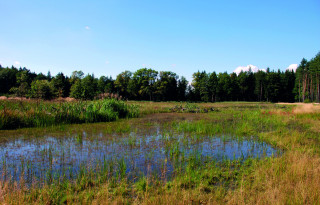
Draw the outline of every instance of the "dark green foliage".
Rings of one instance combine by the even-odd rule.
[[[92,100],[96,95],[97,87],[97,81],[94,77],[93,75],[88,75],[80,81],[82,81],[82,99],[88,100]]]
[[[16,68],[12,67],[11,69],[9,68],[0,68],[0,93],[6,94],[4,93],[9,93],[10,88],[15,87],[17,83],[16,76],[16,75],[18,71]]]
[[[80,79],[77,79],[74,83],[71,88],[70,96],[76,99],[81,99],[82,97],[82,84]]]
[[[255,82],[254,75],[250,69],[249,72],[242,72],[238,75],[240,94],[240,100],[253,101],[254,101],[254,94]]]
[[[276,73],[277,72],[269,72],[267,76],[267,83],[268,81],[267,88],[267,97],[268,101],[274,102],[278,102],[280,100],[281,94],[281,77],[280,72]]]
[[[181,101],[185,101],[186,99],[186,94],[188,83],[188,82],[185,77],[182,76],[181,79],[178,80],[177,87],[177,100]]]
[[[97,89],[98,93],[113,93],[114,91],[114,86],[115,88],[114,81],[111,77],[109,77],[101,76],[97,82]]]
[[[218,101],[230,101],[232,97],[231,95],[232,93],[230,87],[231,89],[231,79],[230,75],[226,72],[224,73],[219,73],[218,77],[217,96]]]
[[[129,83],[131,79],[132,73],[129,71],[125,71],[121,73],[117,76],[117,77],[114,83],[115,88],[120,95],[126,98],[129,98],[130,96],[129,87]]]
[[[320,98],[320,51],[314,58],[309,61],[307,61],[304,57],[302,60],[296,72],[296,82],[295,86],[296,100],[299,101],[305,102],[306,101],[310,102],[314,101],[319,102]]]
[[[30,97],[34,98],[38,98],[48,100],[52,99],[54,96],[54,89],[52,85],[52,84],[49,83],[48,80],[36,80],[31,83]]]
[[[175,73],[168,71],[161,71],[160,74],[159,79],[155,84],[155,90],[156,100],[163,101],[173,101],[177,100],[178,91],[177,86],[177,81],[178,77]]]
[[[47,76],[42,73],[40,73],[35,77],[34,81],[37,80],[49,80],[47,81],[51,80],[51,76],[50,78],[51,73],[48,77],[48,74]]]
[[[133,74],[132,82],[131,80],[130,84],[131,83],[132,92],[133,90],[138,98],[138,99],[145,100],[153,100],[153,96],[155,89],[155,84],[158,73],[157,71],[151,69],[143,68],[138,70]]]
[[[265,101],[266,85],[266,78],[267,74],[266,73],[262,71],[258,71],[255,75],[255,88],[254,93],[258,101]]]
[[[27,68],[6,68],[0,67],[0,95],[7,95],[13,94],[20,97],[36,97],[35,92],[30,90],[32,81],[47,80],[53,85],[55,97],[66,97],[70,96],[77,99],[88,100],[96,99],[97,95],[104,93],[110,96],[120,96],[120,99],[160,101],[195,101],[200,102],[235,101],[251,101],[292,102],[296,101],[303,102],[320,102],[320,52],[316,56],[309,61],[303,58],[296,72],[292,71],[271,71],[268,67],[266,72],[260,71],[254,73],[250,70],[246,72],[228,74],[227,72],[222,73],[198,71],[193,74],[193,79],[191,85],[182,75],[181,79],[176,73],[169,71],[157,71],[152,69],[144,68],[139,69],[133,73],[129,71],[125,71],[116,76],[115,80],[111,77],[101,76],[99,79],[89,74],[84,77],[83,71],[74,71],[70,78],[61,73],[52,78],[49,71],[47,75],[31,73]],[[48,97],[39,97],[49,99]]]
[[[58,97],[68,97],[70,94],[70,86],[71,88],[70,82],[68,77],[65,77],[63,73],[58,73],[51,81],[51,82],[53,85],[55,92]]]
[[[96,96],[97,92],[98,84],[98,80],[92,75],[87,75],[84,79],[76,78],[74,79],[74,83],[71,88],[70,96],[76,99],[91,100]]]
[[[294,72],[293,71],[289,71],[287,70],[284,74],[281,75],[282,85],[283,85],[282,90],[283,95],[281,97],[281,101],[294,102],[295,100],[294,90],[295,86],[295,79],[296,77]]]

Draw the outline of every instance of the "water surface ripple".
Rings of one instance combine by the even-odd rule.
[[[1,157],[0,169],[2,180],[20,181],[22,175],[25,182],[29,183],[33,183],[34,179],[45,182],[49,179],[62,178],[74,179],[90,169],[93,173],[108,172],[110,176],[120,177],[121,174],[125,174],[128,179],[136,179],[142,176],[150,176],[167,180],[179,172],[183,171],[184,167],[193,160],[205,166],[206,163],[211,161],[232,160],[239,159],[244,160],[250,157],[255,158],[260,158],[280,155],[281,152],[264,142],[259,142],[253,137],[240,138],[223,136],[224,137],[202,136],[181,134],[163,133],[159,129],[152,134],[139,134],[132,132],[124,136],[116,135],[107,137],[101,133],[89,137],[86,132],[63,137],[47,136],[27,139],[19,138],[0,144],[0,159]]]

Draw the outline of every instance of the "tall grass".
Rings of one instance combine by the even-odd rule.
[[[42,101],[38,102],[6,101],[0,101],[0,129],[13,129],[25,127],[42,127],[61,124],[83,123],[104,122],[114,121],[120,118],[124,118],[139,117],[139,108],[135,105],[129,105],[122,101],[113,99],[103,99],[105,100],[91,101],[65,102],[61,103],[55,102],[46,102]]]

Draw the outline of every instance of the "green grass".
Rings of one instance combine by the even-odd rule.
[[[199,158],[199,153],[195,152],[183,160],[187,164],[172,180],[167,180],[144,176],[135,181],[126,178],[126,165],[123,160],[101,162],[101,172],[98,173],[85,164],[80,175],[74,180],[55,180],[41,187],[23,188],[19,189],[13,184],[3,182],[0,190],[2,194],[1,203],[14,204],[88,204],[116,203],[127,204],[267,204],[320,204],[320,170],[320,140],[319,129],[320,125],[318,113],[295,114],[291,112],[293,106],[281,106],[273,104],[251,103],[235,103],[197,104],[198,107],[217,107],[220,112],[198,113],[177,113],[151,114],[166,112],[180,103],[165,103],[129,102],[129,104],[140,105],[144,117],[132,120],[121,120],[117,122],[89,124],[81,126],[77,125],[67,125],[67,127],[46,128],[45,132],[41,129],[26,129],[14,131],[1,131],[3,136],[16,133],[30,137],[44,133],[58,133],[62,135],[67,132],[90,130],[95,134],[105,129],[105,134],[112,138],[112,134],[117,133],[128,137],[126,142],[129,147],[140,146],[134,134],[129,136],[130,132],[143,134],[143,128],[158,123],[163,124],[162,137],[167,140],[167,150],[179,167],[179,159],[184,155],[183,150],[179,150],[177,142],[171,138],[177,133],[183,133],[189,138],[195,141],[200,140],[204,136],[238,136],[239,141],[243,140],[245,136],[254,136],[256,140],[268,142],[284,151],[282,156],[259,159],[250,158],[245,160],[238,159],[234,160],[209,161],[203,164]],[[80,144],[83,139],[81,134],[76,136]],[[165,165],[162,166],[163,176],[167,175]],[[136,125],[140,125],[139,129],[135,130]],[[116,174],[110,176],[111,172]]]
[[[106,100],[90,101],[66,102],[61,103],[57,102],[38,101],[0,101],[0,129],[15,129],[25,127],[45,127],[53,125],[66,124],[82,123],[105,122],[114,121],[120,118],[124,118],[139,117],[139,108],[134,105],[129,105],[122,101],[111,99],[104,99]]]

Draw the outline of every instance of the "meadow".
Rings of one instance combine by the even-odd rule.
[[[19,119],[23,116],[31,124],[22,123],[18,126],[27,128],[0,131],[0,168],[1,174],[0,203],[5,204],[118,204],[286,204],[320,204],[320,160],[319,123],[320,113],[317,105],[311,105],[311,110],[303,111],[300,105],[245,102],[199,103],[115,101],[128,111],[111,118],[101,118],[99,109],[91,115],[85,115],[86,109],[82,112],[74,111],[79,117],[74,120],[56,120],[57,116],[48,123],[35,123],[31,113],[52,112],[48,110],[53,102],[26,102],[22,105],[17,102],[4,104],[6,111],[1,110],[3,117],[13,113]],[[100,101],[77,102],[81,107],[107,103]],[[62,110],[71,105],[67,103],[55,103],[54,108]],[[27,110],[26,114],[20,111],[22,106]]]

